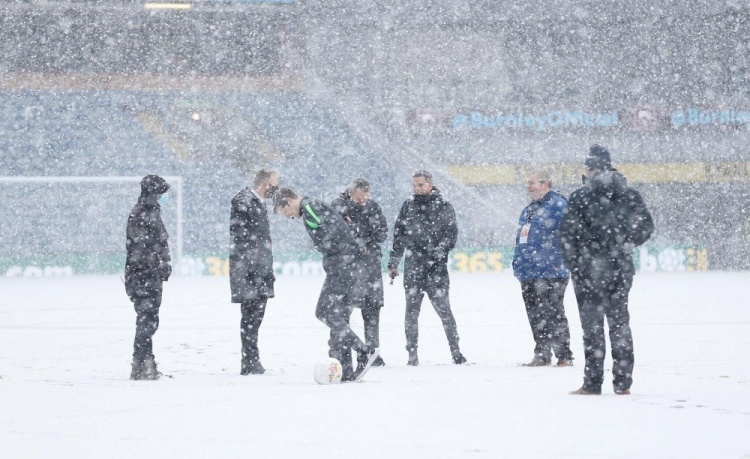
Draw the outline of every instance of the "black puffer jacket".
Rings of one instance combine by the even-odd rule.
[[[381,265],[382,255],[381,244],[387,239],[387,221],[378,203],[371,199],[363,206],[358,204],[351,199],[349,193],[345,191],[331,203],[331,207],[337,211],[344,219],[355,236],[362,241],[367,249],[367,253],[361,256],[365,269],[381,275]]]
[[[405,285],[421,285],[427,278],[434,274],[439,274],[447,280],[447,268],[449,252],[455,247],[458,234],[458,230],[455,212],[451,204],[444,200],[440,192],[436,187],[427,195],[415,195],[410,199],[404,202],[395,223],[393,246],[388,264],[389,268],[396,268],[405,253]]]
[[[574,281],[578,279],[609,277],[613,275],[633,276],[634,271],[632,252],[634,248],[646,242],[651,236],[654,230],[654,223],[642,197],[638,191],[627,185],[627,179],[620,173],[614,170],[601,173],[588,180],[571,195],[561,225],[560,234],[564,259]]]
[[[230,244],[229,261],[231,294],[233,303],[240,303],[252,300],[274,297],[274,284],[275,278],[273,268],[272,241],[266,205],[259,197],[254,194],[251,188],[246,187],[237,194],[232,200],[230,220]]]
[[[164,179],[158,176],[152,175],[144,178],[141,184],[141,194],[128,219],[126,237],[126,247],[127,255],[125,269],[126,290],[131,297],[146,296],[150,295],[152,290],[161,288],[160,281],[168,279],[171,273],[171,259],[169,251],[169,237],[161,216],[161,210],[158,200],[161,195],[167,192],[169,185]]]

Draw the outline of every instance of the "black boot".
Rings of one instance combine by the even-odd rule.
[[[143,377],[143,373],[145,369],[142,359],[134,358],[131,366],[131,371],[130,380],[140,380],[144,379]]]
[[[158,371],[156,363],[153,357],[147,357],[143,363],[144,370],[141,374],[141,380],[158,380],[163,374]]]
[[[460,351],[461,350],[455,349],[457,350],[452,351],[452,359],[454,364],[463,364],[467,362],[466,358],[464,357]]]
[[[261,364],[259,360],[243,359],[241,366],[241,375],[245,375],[256,374],[256,375],[265,373],[265,368]]]
[[[378,367],[381,366],[385,366],[385,363],[381,356],[378,356],[373,363],[372,366]]]
[[[407,365],[412,366],[418,366],[419,364],[418,356],[416,348],[412,350],[408,350],[409,354]]]
[[[340,353],[334,352],[333,351],[329,352],[329,356],[336,359],[341,363],[342,369],[342,382],[351,381],[355,379],[356,373],[352,363],[352,358],[351,351],[352,350],[348,349]],[[358,367],[359,365],[359,355],[358,357]]]

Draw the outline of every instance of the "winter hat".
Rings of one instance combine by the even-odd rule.
[[[607,171],[612,169],[610,153],[607,148],[594,143],[590,148],[589,154],[585,160],[585,164],[589,169]]]
[[[157,175],[147,175],[142,179],[141,184],[141,189],[142,193],[147,194],[163,194],[167,192],[170,186],[165,179]]]

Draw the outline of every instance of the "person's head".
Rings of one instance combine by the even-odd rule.
[[[412,184],[414,194],[422,196],[427,195],[432,191],[433,187],[433,178],[431,173],[425,170],[419,170],[413,174]]]
[[[355,179],[347,190],[350,197],[355,203],[361,206],[365,206],[369,200],[370,196],[370,184],[366,179],[362,178]]]
[[[159,196],[165,193],[169,190],[170,186],[165,179],[157,175],[146,175],[141,181],[141,190],[142,194],[147,195]]]
[[[260,196],[264,198],[272,198],[274,193],[278,191],[279,176],[277,172],[273,170],[261,169],[256,174],[253,183],[253,188],[258,194]]]
[[[547,171],[541,170],[533,170],[527,177],[526,185],[529,196],[532,201],[540,201],[550,191],[552,184],[550,175]]]
[[[274,213],[279,213],[288,218],[300,217],[300,211],[299,206],[301,199],[292,189],[284,187],[279,189],[273,196],[273,209]]]
[[[611,157],[609,150],[605,147],[595,144],[590,147],[589,153],[585,161],[585,165],[587,169],[586,174],[590,177],[604,171],[612,170]]]

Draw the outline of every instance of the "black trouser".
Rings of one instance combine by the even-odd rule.
[[[367,352],[367,347],[351,328],[349,322],[353,303],[359,300],[357,279],[348,270],[342,270],[335,272],[327,273],[316,308],[316,317],[330,328],[329,349],[329,356],[341,362],[344,376],[350,375],[353,370],[351,352],[352,348],[358,352]]]
[[[604,331],[604,319],[606,316],[612,350],[613,366],[612,370],[614,390],[630,389],[632,382],[632,374],[634,366],[634,354],[632,334],[629,323],[628,296],[632,283],[632,274],[623,274],[613,273],[608,276],[593,277],[584,279],[574,279],[574,284],[583,332],[584,348],[586,361],[583,388],[590,391],[600,391],[603,383],[603,365],[606,352],[606,345]]]
[[[563,300],[568,279],[561,279],[542,278],[521,282],[522,294],[528,318],[536,345],[534,352],[535,358],[544,362],[549,363],[551,359],[552,350],[558,359],[571,360],[569,324],[565,313]]]
[[[366,293],[364,299],[359,303],[363,320],[365,337],[365,341],[368,347],[373,348],[380,348],[379,337],[379,327],[380,311],[384,304],[384,298],[382,272],[378,268],[377,272],[370,273],[366,287],[365,285]]]
[[[134,362],[141,363],[148,358],[154,359],[152,338],[159,326],[159,312],[162,294],[161,289],[154,291],[152,295],[135,297],[131,298],[137,315],[133,357]]]
[[[258,344],[258,333],[265,314],[267,299],[261,299],[249,300],[241,303],[241,328],[242,362],[243,366],[248,366],[260,362]]]
[[[446,269],[445,273],[427,277],[421,285],[405,285],[406,306],[405,323],[405,331],[407,343],[406,348],[410,353],[418,350],[418,320],[424,295],[426,293],[439,317],[442,322],[449,344],[452,353],[459,352],[459,339],[456,322],[451,310],[449,298],[449,280]]]

